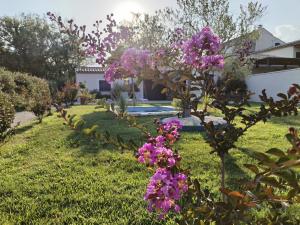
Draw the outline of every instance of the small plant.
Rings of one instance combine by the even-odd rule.
[[[79,88],[77,84],[71,82],[67,82],[63,88],[61,94],[59,94],[62,98],[64,103],[68,106],[69,105],[73,105],[77,98],[79,90]]]
[[[116,104],[117,102],[118,109],[117,107],[117,112],[119,116],[123,116],[126,113],[128,104],[127,103],[126,99],[121,95],[117,101]]]
[[[88,93],[90,92],[86,89],[80,89],[79,94],[78,96],[80,100],[80,104],[83,105],[85,105],[89,103],[94,101],[95,99],[95,94]]]
[[[47,111],[50,112],[51,110],[51,101],[52,103],[51,96],[49,86],[47,82],[47,81],[37,78],[34,77],[32,81],[34,85],[33,84],[34,88],[32,91],[33,92],[32,96],[32,100],[30,103],[30,111],[32,111],[37,117],[40,123],[41,122],[42,122],[43,117]]]
[[[113,87],[111,91],[112,100],[117,101],[118,101],[118,100],[121,96],[123,91],[124,93],[125,89],[124,89],[123,85],[121,85],[117,83],[113,86]]]

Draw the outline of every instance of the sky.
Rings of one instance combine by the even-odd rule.
[[[95,20],[105,18],[106,14],[114,13],[117,20],[121,20],[130,17],[130,12],[143,12],[150,13],[167,6],[176,7],[176,0],[0,0],[0,16],[15,16],[21,13],[34,13],[44,15],[49,11],[60,14],[64,18],[73,18],[77,24],[81,24],[92,25]],[[292,41],[300,39],[300,0],[257,0],[267,7],[265,15],[258,23],[262,25],[276,36],[286,42]],[[230,0],[231,11],[234,15],[238,13],[240,4],[245,4],[251,0]]]

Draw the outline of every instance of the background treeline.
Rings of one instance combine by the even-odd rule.
[[[60,32],[55,25],[45,18],[37,15],[31,14],[28,15],[22,14],[20,16],[14,17],[7,17],[9,16],[0,17],[0,67],[4,67],[11,71],[28,73],[40,78],[46,79],[49,83],[52,94],[55,93],[57,89],[61,88],[67,81],[75,81],[75,67],[81,63],[84,58],[81,52],[80,46],[78,43],[77,37],[73,37]]]

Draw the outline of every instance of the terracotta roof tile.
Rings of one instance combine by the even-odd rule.
[[[76,68],[76,72],[79,73],[104,73],[103,69],[99,67],[93,67],[84,66]]]

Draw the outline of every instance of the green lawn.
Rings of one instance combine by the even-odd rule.
[[[55,115],[45,118],[42,124],[33,123],[18,129],[15,135],[0,147],[0,224],[72,224],[157,224],[162,223],[146,211],[146,205],[142,198],[151,172],[147,171],[144,166],[137,163],[132,152],[121,153],[117,150],[109,147],[103,148],[100,143],[89,140],[63,125],[63,120]],[[300,117],[276,118],[267,124],[260,123],[249,131],[238,143],[238,149],[234,149],[226,164],[229,171],[227,179],[227,185],[233,188],[238,188],[239,184],[236,180],[250,176],[248,171],[242,167],[242,163],[249,163],[249,158],[240,150],[249,149],[260,151],[266,151],[271,147],[288,148],[288,143],[284,137],[288,127],[293,126],[300,127]],[[203,133],[183,133],[181,140],[177,146],[183,158],[183,164],[192,169],[192,175],[199,178],[202,182],[202,186],[210,188],[216,193],[219,187],[218,169],[219,161],[215,156],[209,154],[210,149],[203,139]],[[87,126],[97,123],[101,129],[107,129],[116,134],[120,134],[127,138],[141,139],[139,132],[133,128],[129,129],[124,123],[117,120],[109,113],[99,110],[95,110],[93,106],[75,106],[68,111],[82,116],[87,122]],[[154,132],[153,117],[138,118]],[[300,216],[299,207],[290,211],[292,217]],[[173,224],[172,218],[168,218],[166,224]]]

